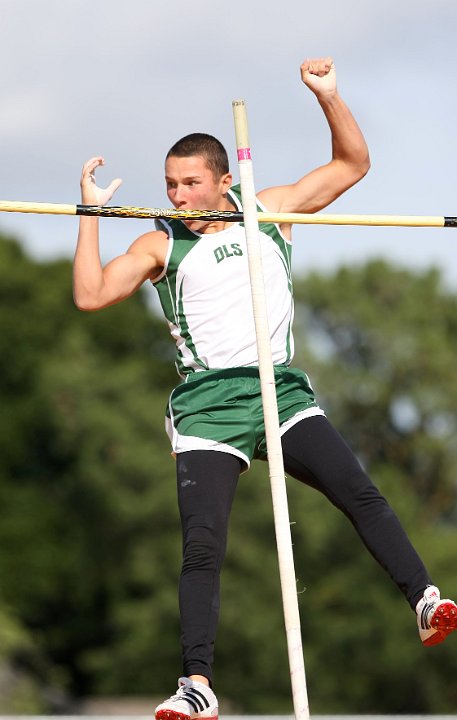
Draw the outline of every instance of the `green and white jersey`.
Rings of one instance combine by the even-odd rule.
[[[232,223],[219,233],[200,234],[190,230],[179,220],[157,220],[155,226],[169,235],[169,247],[164,270],[154,282],[166,318],[177,347],[177,368],[181,378],[198,371],[258,365],[258,361],[244,224]],[[284,238],[276,224],[264,223],[260,225],[260,238],[273,361],[275,365],[289,365],[293,355],[293,339],[292,335],[293,305],[291,271],[291,243]],[[233,204],[241,211],[240,187],[235,185],[229,192]],[[258,202],[258,210],[266,209]]]

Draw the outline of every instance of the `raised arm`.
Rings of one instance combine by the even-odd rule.
[[[78,239],[73,267],[73,293],[75,303],[79,309],[88,311],[100,309],[118,302],[134,293],[146,279],[151,278],[160,271],[162,261],[166,253],[167,239],[164,233],[156,232],[147,233],[134,242],[126,253],[116,258],[103,267],[100,256],[99,245],[99,221],[97,217],[81,216]],[[105,163],[102,157],[94,157],[84,164],[81,179],[81,196],[83,204],[102,205],[107,203],[121,183],[119,179],[113,180],[107,188],[99,188],[95,183],[95,169]]]
[[[368,149],[361,131],[352,114],[338,93],[336,79],[336,73],[332,58],[329,57],[304,61],[300,68],[302,81],[315,95],[324,113],[331,131],[332,155],[330,162],[312,171],[293,184],[266,189],[258,194],[264,205],[273,212],[315,212],[324,208],[362,178],[369,171],[370,163]]]

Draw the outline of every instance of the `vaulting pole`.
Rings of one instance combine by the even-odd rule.
[[[283,459],[280,434],[277,401],[266,302],[253,171],[249,142],[246,110],[244,100],[233,101],[233,107],[244,218],[256,335],[269,468],[283,605],[295,717],[299,720],[308,720],[309,713],[296,582]]]

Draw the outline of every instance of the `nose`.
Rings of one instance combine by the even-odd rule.
[[[186,201],[186,189],[184,185],[179,184],[175,188],[173,193],[173,197],[174,203],[176,207],[181,207],[185,205]]]

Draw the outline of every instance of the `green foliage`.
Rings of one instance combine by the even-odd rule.
[[[33,640],[19,619],[2,603],[0,607],[0,714],[26,714],[46,710],[46,705],[42,700],[39,684],[24,668],[25,663],[33,663],[37,656],[33,646]]]
[[[173,690],[180,668],[177,592],[181,544],[173,462],[162,425],[167,395],[176,382],[172,348],[165,323],[152,312],[143,293],[100,313],[78,313],[71,299],[71,267],[68,261],[37,263],[28,258],[14,240],[0,240],[0,505],[0,712],[40,713],[71,710],[78,698],[92,694],[164,696]],[[390,500],[439,585],[449,594],[455,593],[456,495],[454,434],[457,402],[456,346],[457,298],[442,288],[437,272],[416,275],[379,262],[357,269],[342,269],[330,277],[314,274],[296,281],[297,364],[309,372],[321,403]],[[309,694],[312,713],[450,713],[456,706],[457,637],[442,645],[425,651],[418,641],[415,618],[399,593],[363,547],[348,521],[315,492],[288,478],[288,490]],[[291,713],[290,684],[267,465],[258,462],[240,481],[233,512],[222,589],[222,613],[215,663],[216,690],[232,711]]]
[[[170,361],[165,324],[153,316],[141,294],[101,315],[81,314],[71,300],[71,268],[68,262],[36,264],[27,259],[13,241],[3,241],[0,245],[2,308],[0,315],[2,421],[1,430],[0,498],[4,509],[0,530],[0,565],[0,598],[17,610],[45,666],[39,679],[45,685],[58,673],[62,689],[76,695],[91,692],[115,682],[107,679],[106,664],[123,679],[115,691],[135,692],[152,672],[155,657],[150,648],[157,644],[157,633],[164,628],[163,606],[169,607],[179,558],[178,521],[175,506],[174,469],[163,427],[163,412],[175,375]],[[148,617],[151,638],[148,666],[140,650],[126,669],[113,664],[115,653],[129,647],[135,637],[144,645],[148,634],[139,612]],[[168,655],[177,663],[175,601]]]
[[[329,278],[315,274],[296,282],[298,362],[308,370],[326,412],[353,447],[375,482],[389,499],[434,578],[445,593],[455,593],[454,561],[457,536],[457,518],[454,432],[457,419],[457,376],[455,372],[457,299],[443,288],[436,270],[418,276],[380,261],[356,269],[342,268]],[[423,650],[414,631],[414,616],[363,548],[343,517],[334,517],[333,509],[323,508],[313,514],[320,535],[325,518],[330,513],[324,547],[317,550],[322,565],[314,577],[312,562],[306,564],[306,578],[311,591],[303,610],[310,690],[315,712],[406,713],[447,713],[455,706],[456,690],[450,678],[457,668],[457,649],[454,638],[435,648]],[[301,567],[300,554],[306,538],[296,542],[297,565]],[[306,640],[308,602],[313,612]]]
[[[420,275],[392,268],[383,262],[373,262],[360,269],[341,268],[332,279],[314,275],[296,285],[301,320],[297,323],[299,332],[307,334],[304,360],[320,391],[321,402],[362,458],[371,464],[387,464],[402,468],[409,485],[422,501],[429,520],[455,521],[457,484],[454,472],[457,450],[454,440],[457,423],[457,375],[454,370],[457,347],[457,298],[444,291],[437,271],[432,270]]]

